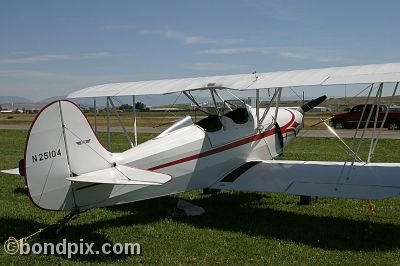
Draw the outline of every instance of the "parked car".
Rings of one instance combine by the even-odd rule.
[[[369,114],[372,112],[369,123],[368,122],[368,127],[374,127],[374,125],[376,114],[376,110],[378,109],[377,127],[380,127],[383,120],[388,107],[384,105],[375,105],[373,109],[371,103],[366,105],[358,105],[354,107],[348,112],[335,115],[331,120],[331,123],[335,129],[350,128],[356,128],[360,120],[364,107],[366,108],[364,115],[361,121],[360,127],[364,127],[368,119]],[[400,128],[400,112],[395,109],[389,109],[389,111],[383,127],[392,130],[396,130]]]

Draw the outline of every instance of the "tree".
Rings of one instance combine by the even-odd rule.
[[[144,103],[140,102],[136,102],[135,107],[137,110],[141,111],[146,109],[146,105]]]
[[[134,108],[130,105],[126,104],[122,104],[118,109],[125,112],[128,111],[130,111]]]
[[[118,109],[124,112],[129,112],[133,111],[133,107],[131,105],[127,104],[123,104],[119,106]],[[136,102],[135,105],[136,110],[141,111],[145,110],[146,109],[146,105],[144,103],[140,102]]]

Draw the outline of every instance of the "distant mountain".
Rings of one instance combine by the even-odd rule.
[[[0,96],[0,104],[4,104],[21,103],[32,103],[32,100],[27,99],[27,98],[15,96]]]

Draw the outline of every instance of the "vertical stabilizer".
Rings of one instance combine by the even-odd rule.
[[[86,118],[79,108],[71,102],[63,100],[51,103],[41,110],[32,124],[27,139],[24,159],[25,165],[24,173],[30,196],[35,205],[41,208],[53,210],[69,210],[80,207],[74,198],[74,193],[72,187],[72,181],[67,180],[67,178],[93,171],[113,167],[112,154],[105,149],[99,142]]]

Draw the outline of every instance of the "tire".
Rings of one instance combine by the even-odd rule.
[[[399,123],[397,122],[389,122],[388,125],[388,130],[398,130],[399,128]]]
[[[341,121],[335,121],[333,124],[334,128],[337,129],[343,129],[344,127],[344,123]]]

